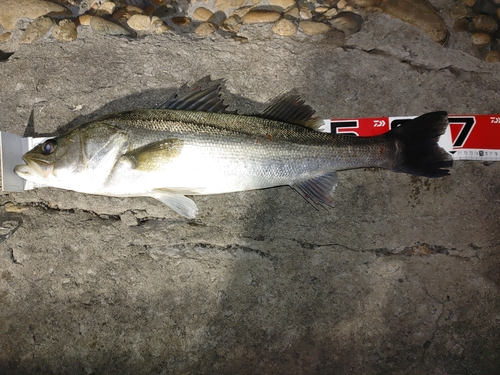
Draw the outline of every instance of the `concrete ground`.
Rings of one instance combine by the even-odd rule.
[[[63,374],[193,374],[498,374],[500,367],[500,163],[456,162],[449,177],[433,180],[378,170],[354,170],[340,173],[341,183],[335,194],[336,208],[316,210],[289,187],[194,198],[200,209],[197,220],[186,220],[152,199],[98,197],[50,188],[0,196],[1,219],[21,221],[19,229],[0,246],[0,372],[4,374],[44,373]],[[103,113],[152,106],[173,94],[179,87],[212,80],[224,82],[226,102],[243,113],[257,112],[276,96],[294,89],[323,117],[414,115],[442,109],[454,113],[499,113],[500,66],[477,59],[467,39],[453,32],[448,47],[441,47],[416,28],[382,14],[366,12],[364,27],[340,48],[335,38],[298,36],[290,39],[271,34],[269,25],[247,27],[248,43],[240,43],[216,33],[208,38],[170,34],[134,40],[100,36],[80,27],[78,40],[64,44],[48,37],[32,45],[21,45],[10,59],[0,63],[0,130],[23,135],[32,110],[36,134],[55,133],[59,127],[80,124]],[[19,213],[5,212],[8,201],[26,209]]]

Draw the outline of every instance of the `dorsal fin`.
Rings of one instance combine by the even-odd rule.
[[[315,111],[296,95],[290,95],[282,98],[275,103],[271,105],[260,114],[259,117],[309,127],[317,131],[324,123],[321,119],[313,117]]]
[[[162,104],[155,107],[155,109],[169,109],[182,110],[201,111],[219,113],[225,112],[227,105],[224,104],[220,92],[220,85],[218,84],[203,90],[199,86],[180,98],[177,94],[172,98]]]

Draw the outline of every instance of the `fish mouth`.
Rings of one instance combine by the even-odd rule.
[[[27,180],[32,180],[42,178],[47,178],[53,169],[53,164],[44,160],[36,158],[30,158],[23,155],[23,160],[26,164],[17,165],[14,169],[14,172],[20,177]]]

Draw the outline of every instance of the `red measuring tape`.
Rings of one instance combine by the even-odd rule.
[[[446,132],[441,137],[439,143],[444,149],[452,154],[454,160],[500,161],[500,114],[492,115],[449,115],[449,126]],[[402,117],[347,118],[325,120],[325,124],[324,131],[336,134],[347,134],[359,136],[373,136],[382,134],[417,116],[404,116]]]

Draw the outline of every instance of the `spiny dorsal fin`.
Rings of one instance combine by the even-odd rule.
[[[155,109],[167,109],[182,110],[201,111],[218,113],[219,112],[224,112],[227,107],[223,102],[220,91],[220,85],[218,84],[203,90],[199,87],[195,88],[187,94],[181,97],[176,94],[175,96],[162,104],[155,107]]]
[[[263,118],[309,127],[317,131],[324,124],[323,120],[313,117],[315,111],[296,95],[290,95],[282,98],[275,103],[271,105],[260,114],[259,116]]]

